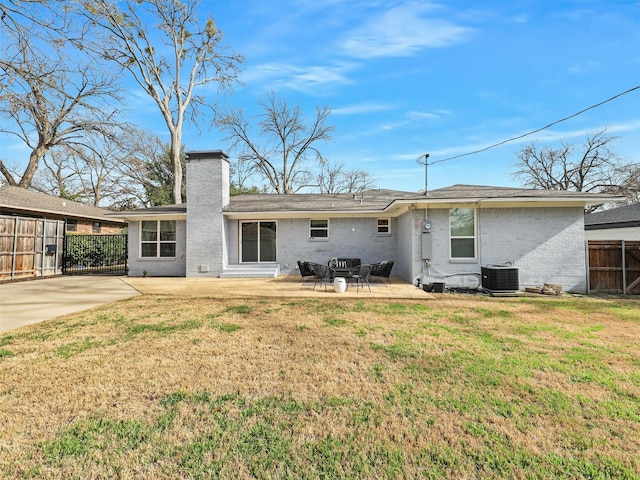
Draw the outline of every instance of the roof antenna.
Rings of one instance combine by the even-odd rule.
[[[416,160],[419,165],[424,165],[425,169],[425,184],[424,195],[427,196],[429,195],[428,190],[428,167],[429,165],[428,160],[430,155],[431,154],[427,153],[422,156],[418,157]]]

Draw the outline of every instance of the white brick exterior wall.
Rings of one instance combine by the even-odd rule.
[[[396,243],[399,238],[395,218],[391,222],[391,235],[377,235],[377,218],[329,218],[329,238],[325,240],[309,240],[309,218],[286,218],[277,220],[277,260],[282,274],[297,274],[297,260],[311,261],[315,263],[326,264],[331,257],[348,257],[360,258],[363,263],[373,263],[385,260],[397,260],[397,255]],[[229,264],[239,263],[239,220],[228,220]],[[395,265],[392,274],[396,274]]]
[[[545,208],[481,208],[477,210],[477,260],[450,260],[448,209],[429,208],[428,217],[433,221],[433,268],[431,272],[435,281],[445,281],[447,286],[471,286],[477,283],[472,276],[444,276],[459,273],[480,273],[481,265],[510,263],[518,268],[520,288],[547,283],[560,283],[566,291],[586,292],[586,265],[583,211],[582,207]]]
[[[228,261],[227,256],[226,227],[221,210],[229,203],[229,165],[225,155],[220,152],[194,152],[189,155],[187,170],[187,190],[186,277],[219,277]]]
[[[185,277],[186,247],[186,223],[184,220],[176,221],[176,258],[144,258],[140,257],[140,221],[135,221],[129,222],[128,233],[129,248],[128,261],[129,270],[128,275],[133,276],[142,276],[146,273],[148,276],[181,277]]]

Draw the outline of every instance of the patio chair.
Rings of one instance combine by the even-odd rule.
[[[318,282],[324,285],[326,292],[327,290],[327,281],[331,281],[332,277],[332,272],[330,268],[326,265],[317,264],[313,263],[308,264],[314,273],[315,279],[313,289],[314,291]]]
[[[360,286],[364,286],[366,284],[371,293],[370,282],[372,267],[373,265],[365,264],[358,267],[357,273],[352,273],[349,278],[356,283],[356,290],[358,294]]]
[[[394,263],[393,261],[384,261],[377,264],[372,265],[372,269],[371,274],[374,277],[379,277],[386,278],[387,283],[391,282],[390,281],[390,276]]]
[[[303,261],[299,260],[297,260],[297,265],[298,263],[299,270],[301,277],[301,284],[305,282],[305,277],[311,277],[315,276],[315,274],[313,270],[312,270],[310,266],[310,262]]]

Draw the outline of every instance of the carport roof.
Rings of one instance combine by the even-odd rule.
[[[83,218],[95,220],[107,221],[115,223],[124,223],[123,219],[117,217],[115,213],[108,210],[83,204],[81,203],[42,193],[28,190],[24,188],[13,186],[4,186],[0,188],[0,210],[5,211],[18,212],[28,214],[50,214],[64,217]],[[106,217],[107,214],[113,214],[114,216]]]

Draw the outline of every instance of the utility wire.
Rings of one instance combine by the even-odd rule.
[[[427,164],[431,165],[483,152],[496,147],[528,136],[539,132],[558,124],[580,115],[590,110],[598,107],[636,90],[640,89],[640,85],[638,85],[598,103],[588,107],[573,114],[555,121],[535,130],[497,143],[472,152],[465,153],[430,162]],[[418,157],[418,161],[426,156],[423,155]]]

